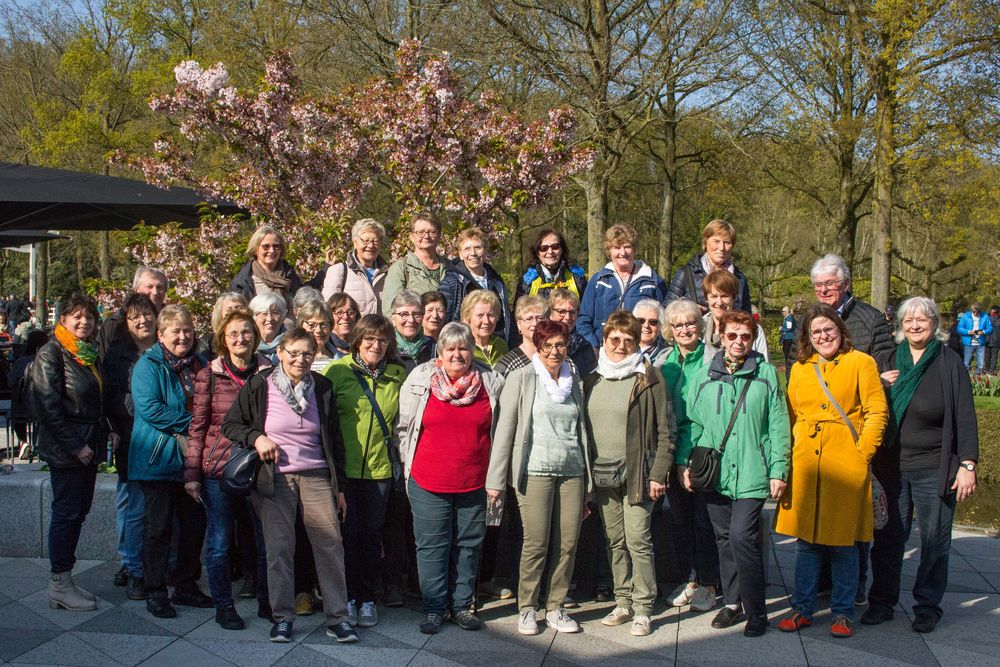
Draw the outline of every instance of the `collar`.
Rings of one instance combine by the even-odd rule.
[[[640,260],[635,260],[634,267],[631,277],[633,281],[639,278],[652,278],[652,270],[650,267]],[[618,276],[617,271],[612,262],[608,262],[604,268],[613,276]]]
[[[760,361],[764,358],[759,352],[752,350],[748,353],[747,357],[742,367],[732,375],[728,372],[723,359],[724,352],[720,349],[713,358],[710,364],[708,373],[711,380],[718,380],[730,377],[737,377],[749,375],[756,375]]]

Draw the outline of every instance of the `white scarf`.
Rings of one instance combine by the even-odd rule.
[[[597,372],[606,379],[615,380],[623,379],[631,376],[637,373],[641,373],[645,374],[645,358],[643,354],[638,351],[618,362],[611,361],[603,347],[600,347],[599,354]]]
[[[560,404],[566,403],[572,392],[572,373],[569,363],[564,360],[559,370],[559,376],[557,381],[553,379],[550,372],[546,370],[537,353],[532,356],[531,362],[536,375],[548,393],[553,402]]]

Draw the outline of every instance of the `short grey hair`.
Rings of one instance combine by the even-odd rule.
[[[367,230],[373,231],[378,235],[380,242],[386,238],[386,231],[383,224],[372,218],[363,218],[356,221],[352,227],[351,232],[351,239],[357,239],[361,233]]]
[[[464,344],[471,351],[475,349],[475,343],[471,328],[466,324],[462,322],[450,322],[441,329],[436,346],[439,358],[444,350],[459,344]]]
[[[308,286],[302,286],[295,294],[292,300],[292,309],[297,313],[298,309],[310,301],[325,301],[322,294],[318,289]]]
[[[823,256],[816,260],[810,271],[810,278],[814,283],[820,275],[821,276],[833,273],[837,275],[839,280],[845,281],[849,283],[851,279],[850,271],[845,260],[838,255],[830,253]]]
[[[333,319],[329,308],[325,302],[320,299],[306,301],[306,302],[296,308],[296,323],[300,328],[306,320],[316,317],[323,319],[332,327]]]
[[[637,316],[640,310],[654,310],[657,314],[657,319],[662,322],[664,318],[664,310],[660,302],[650,298],[645,298],[637,302],[632,309],[632,314]]]
[[[664,338],[668,341],[674,341],[674,334],[672,325],[674,321],[686,316],[692,318],[696,323],[696,328],[699,338],[703,337],[705,328],[705,321],[700,307],[696,302],[686,299],[677,299],[668,303],[664,310],[664,316],[661,322],[661,332]]]
[[[267,292],[255,296],[249,303],[249,307],[252,313],[256,314],[265,313],[275,310],[283,319],[287,314],[287,304],[284,298],[278,294],[273,292]]]
[[[941,325],[941,317],[940,310],[935,301],[927,297],[915,296],[907,299],[900,304],[896,311],[896,319],[898,324],[897,331],[894,337],[897,344],[901,343],[905,340],[905,336],[902,325],[905,318],[915,314],[924,314],[931,319],[935,337],[941,341],[947,341],[950,335]]]
[[[402,306],[416,306],[423,313],[424,307],[420,294],[413,290],[404,289],[395,296],[391,302],[390,310],[394,312],[398,308]]]
[[[248,304],[246,298],[243,294],[236,292],[224,292],[219,296],[215,302],[210,320],[212,332],[216,332],[223,318],[223,311],[224,307],[228,302],[235,301],[243,308],[247,308]]]
[[[152,275],[163,281],[165,286],[168,286],[168,280],[165,272],[158,268],[142,265],[137,268],[132,281],[132,288],[134,292],[139,286],[144,276],[148,275]]]

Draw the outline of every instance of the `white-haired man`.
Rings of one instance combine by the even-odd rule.
[[[163,271],[157,268],[145,266],[139,266],[134,274],[131,291],[149,296],[157,313],[163,308],[165,300],[168,284],[167,276]],[[96,341],[102,358],[112,344],[121,337],[124,312],[119,308],[101,324],[97,334]]]

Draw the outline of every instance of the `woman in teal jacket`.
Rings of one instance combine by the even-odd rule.
[[[686,397],[687,415],[691,423],[690,439],[679,441],[676,458],[679,476],[686,489],[692,489],[688,464],[692,447],[699,446],[719,449],[734,413],[736,417],[721,460],[721,474],[716,488],[707,494],[708,512],[715,531],[726,604],[711,623],[717,629],[726,628],[746,619],[745,636],[760,637],[767,629],[763,554],[760,545],[759,517],[767,497],[778,499],[785,489],[789,466],[790,434],[786,401],[778,381],[776,370],[751,348],[758,329],[750,314],[743,311],[728,311],[719,319],[722,349],[695,377]],[[737,405],[744,393],[743,405]]]
[[[362,317],[351,333],[350,354],[329,364],[323,374],[332,382],[341,433],[344,439],[346,484],[342,488],[349,509],[343,526],[349,622],[360,627],[372,627],[378,623],[374,592],[380,575],[377,565],[381,560],[382,534],[390,492],[395,478],[401,479],[402,471],[391,435],[398,415],[399,392],[406,375],[405,369],[397,360],[395,329],[389,320],[381,315],[370,314]],[[378,407],[377,413],[370,397]]]
[[[129,452],[129,479],[140,482],[145,500],[143,544],[143,568],[147,610],[158,618],[176,617],[175,604],[211,609],[213,602],[196,586],[201,572],[200,557],[205,529],[204,510],[184,491],[183,474],[187,431],[191,421],[195,374],[206,364],[193,350],[195,336],[192,317],[184,306],[170,305],[160,311],[157,321],[157,342],[140,357],[133,368],[131,384],[134,409],[134,423]],[[167,599],[166,577],[174,516],[179,520],[179,542],[173,580],[174,594]]]

